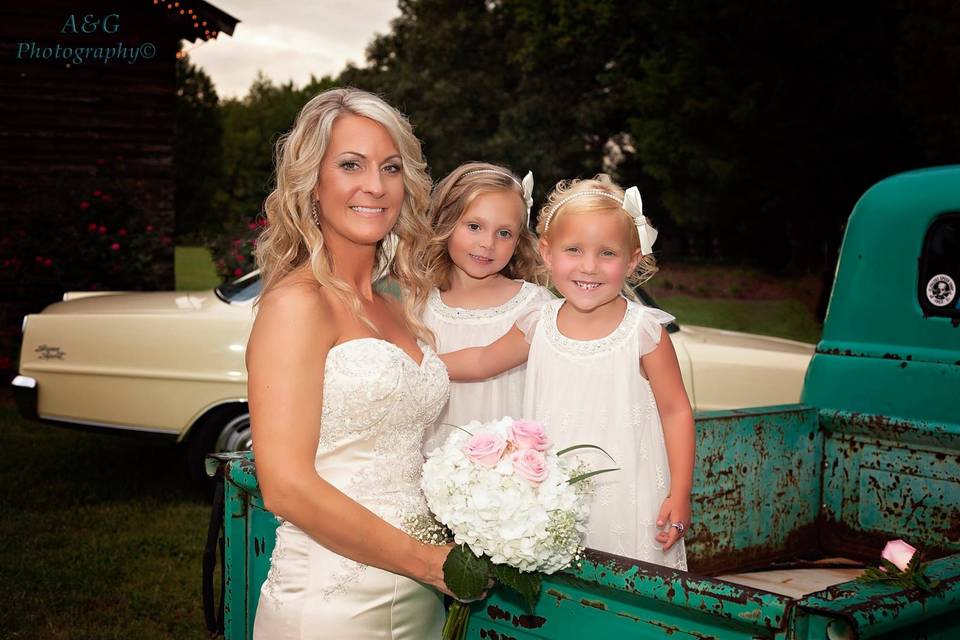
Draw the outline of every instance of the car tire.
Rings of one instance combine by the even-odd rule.
[[[211,453],[217,453],[250,450],[252,443],[249,412],[245,403],[216,409],[202,418],[192,429],[186,444],[186,458],[189,473],[192,480],[204,488],[208,493],[213,486],[213,482],[206,472],[206,456]]]

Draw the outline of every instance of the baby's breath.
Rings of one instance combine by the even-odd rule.
[[[415,514],[404,517],[401,524],[403,529],[412,537],[422,543],[434,545],[443,545],[453,541],[453,536],[449,529],[444,525],[436,520],[433,516],[425,514]]]

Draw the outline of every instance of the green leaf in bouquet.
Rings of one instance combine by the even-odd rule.
[[[585,448],[589,448],[598,450],[605,454],[611,461],[615,462],[615,459],[607,452],[602,448],[596,445],[588,444],[581,444],[577,445],[573,445],[565,448],[557,452],[557,456],[560,456],[572,451]]]
[[[856,581],[858,582],[865,583],[889,580],[890,576],[874,567],[867,567],[860,576],[857,577]]]
[[[602,469],[580,474],[568,480],[568,484],[572,484],[571,485],[599,474],[621,470],[618,468],[610,468],[606,469]]]
[[[453,548],[448,555],[443,565],[444,575],[444,581],[457,597],[464,600],[470,600],[479,598],[487,587],[491,574],[491,563],[485,556],[477,557],[464,543]]]
[[[914,572],[918,570],[921,563],[922,551],[918,549],[913,555],[907,565],[905,572],[908,573]]]
[[[542,580],[539,573],[523,572],[512,566],[501,564],[492,564],[493,577],[504,586],[516,592],[525,600],[528,611],[532,611],[540,592]]]
[[[900,569],[890,561],[885,558],[881,558],[881,565],[884,567],[891,577],[895,577],[902,573]]]

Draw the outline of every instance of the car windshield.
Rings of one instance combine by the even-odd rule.
[[[219,298],[228,303],[246,302],[258,296],[261,290],[262,283],[258,269],[246,274],[234,280],[226,282],[216,287],[215,292]]]

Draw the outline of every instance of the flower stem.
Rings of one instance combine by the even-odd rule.
[[[467,623],[470,615],[470,606],[455,599],[448,609],[447,616],[442,633],[442,640],[463,640],[466,636]]]

